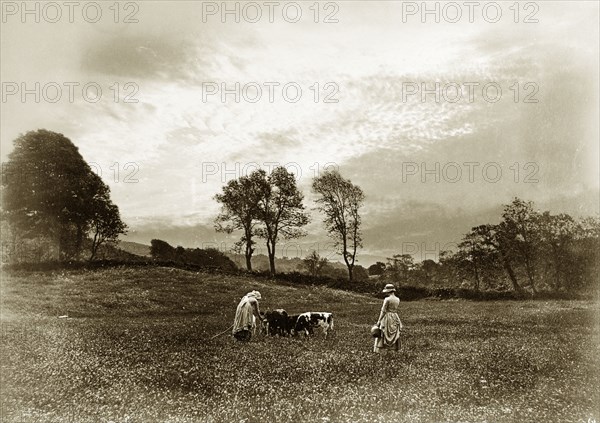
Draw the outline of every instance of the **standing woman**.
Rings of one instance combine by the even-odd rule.
[[[400,344],[400,330],[403,326],[397,313],[399,306],[400,300],[395,294],[395,288],[393,284],[387,284],[382,292],[388,295],[385,298],[377,324],[381,331],[379,337],[375,339],[374,350],[375,353],[379,353],[381,349],[392,349],[398,352]]]
[[[258,302],[261,298],[261,293],[255,290],[250,292],[243,297],[237,307],[232,332],[233,336],[240,341],[250,341],[252,334],[252,330],[254,326],[255,319],[262,319],[259,308]]]

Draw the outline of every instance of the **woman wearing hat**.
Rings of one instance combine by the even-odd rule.
[[[377,324],[380,330],[379,337],[375,338],[374,351],[375,353],[379,353],[381,349],[392,349],[398,352],[400,344],[400,330],[403,326],[397,313],[400,301],[398,297],[395,294],[395,288],[393,284],[387,284],[382,292],[388,295],[385,298]]]
[[[257,319],[262,319],[259,308],[258,302],[261,298],[260,292],[253,290],[255,291],[250,292],[243,297],[237,307],[232,332],[234,337],[240,341],[250,341],[252,334],[252,330],[254,323],[254,316]]]

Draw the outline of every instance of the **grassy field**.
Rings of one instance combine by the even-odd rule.
[[[1,291],[2,341],[1,345],[1,422],[450,422],[599,422],[600,387],[599,304],[590,302],[506,302],[422,301],[401,303],[401,317],[405,326],[402,350],[399,354],[374,355],[369,329],[378,316],[381,299],[318,287],[293,287],[250,278],[203,274],[165,268],[117,268],[91,271],[23,272],[3,273]],[[335,332],[329,340],[317,335],[311,339],[256,337],[248,344],[235,343],[229,333],[208,339],[230,327],[238,300],[252,288],[262,291],[261,308],[285,308],[288,312],[331,311],[335,317]]]

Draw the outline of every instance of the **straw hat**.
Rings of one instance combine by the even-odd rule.
[[[383,290],[382,289],[382,293],[396,292],[394,285],[392,284],[387,284]]]

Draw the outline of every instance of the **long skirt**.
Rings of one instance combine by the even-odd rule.
[[[232,331],[232,333],[236,339],[246,341],[250,340],[252,333],[252,329],[255,324],[254,322],[255,320],[252,310],[252,306],[246,299],[242,299],[242,300],[238,305],[235,316]]]
[[[381,336],[375,339],[374,346],[374,352],[378,353],[382,349],[392,349],[398,352],[400,345],[400,331],[403,326],[397,313],[386,313],[379,325],[381,332]]]

